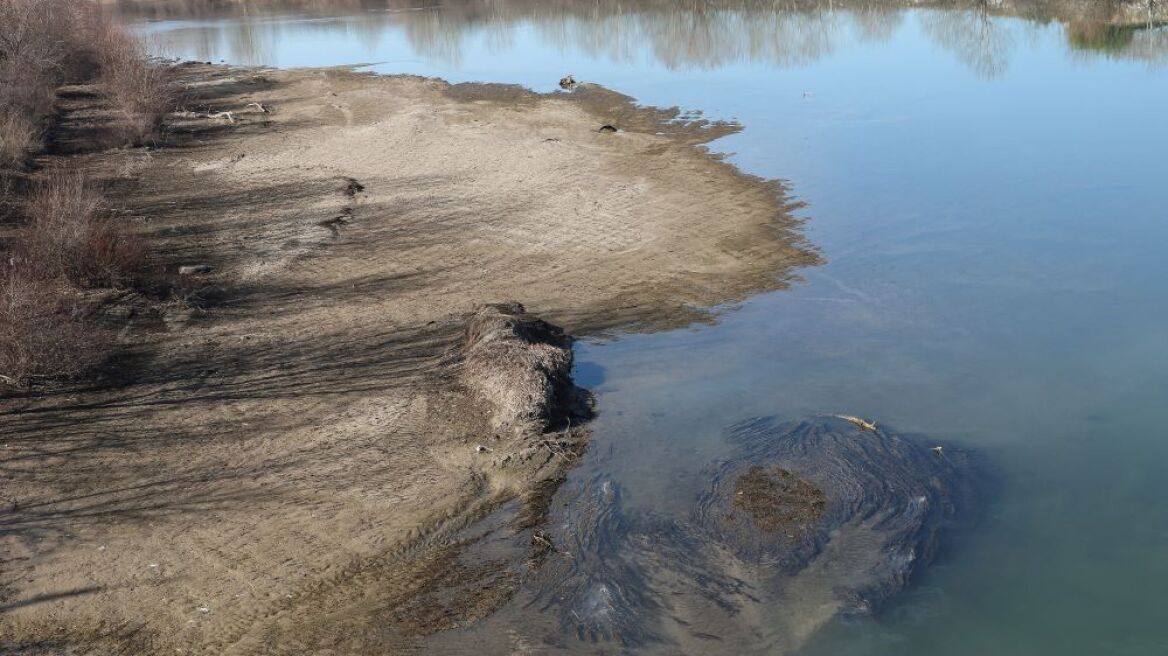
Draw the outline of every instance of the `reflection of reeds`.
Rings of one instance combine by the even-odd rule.
[[[1129,24],[1117,25],[1102,23],[1077,23],[1069,25],[1067,29],[1067,41],[1073,50],[1098,54],[1113,58],[1154,63],[1168,63],[1168,23],[1151,21],[1143,24]]]

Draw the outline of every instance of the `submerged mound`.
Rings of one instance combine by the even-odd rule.
[[[519,302],[486,305],[475,313],[468,323],[464,351],[463,379],[467,386],[491,406],[491,424],[497,430],[507,429],[543,431],[550,427],[572,401],[574,386],[570,378],[573,359],[570,339],[561,329],[529,314]]]
[[[534,627],[525,638],[568,649],[577,641],[586,649],[623,650],[658,644],[686,653],[710,653],[715,640],[718,653],[794,654],[814,632],[838,615],[874,611],[935,557],[942,533],[970,503],[973,477],[967,458],[958,450],[892,433],[865,422],[864,426],[833,417],[786,424],[762,418],[733,426],[728,435],[737,452],[727,461],[710,465],[705,489],[691,497],[694,503],[680,513],[649,500],[626,498],[621,486],[601,472],[571,480],[558,492],[546,522],[530,537],[533,553],[517,600],[505,625]],[[540,628],[537,618],[546,613],[552,621]]]
[[[720,465],[695,512],[695,522],[742,560],[776,566],[787,575],[796,576],[820,560],[846,552],[856,562],[842,571],[850,571],[848,578],[834,582],[845,611],[871,610],[903,588],[916,570],[927,565],[936,553],[942,528],[969,499],[970,476],[962,458],[881,429],[867,430],[842,419],[833,418],[778,425],[766,418],[735,426],[730,437],[741,447],[740,456]],[[863,551],[857,559],[853,545],[861,545]]]

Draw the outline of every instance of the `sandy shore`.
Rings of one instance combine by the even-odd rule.
[[[539,95],[516,88],[330,71],[260,71],[191,66],[180,69],[191,90],[188,114],[173,117],[173,144],[164,148],[76,156],[83,166],[108,181],[127,217],[157,244],[170,266],[205,262],[214,268],[181,297],[158,307],[130,294],[111,298],[105,312],[121,329],[120,374],[95,389],[75,389],[1,401],[0,642],[71,653],[196,654],[396,653],[427,633],[470,624],[506,601],[516,582],[503,571],[474,571],[458,563],[459,530],[510,500],[527,499],[534,514],[588,437],[580,428],[540,433],[502,432],[463,380],[458,353],[468,313],[483,303],[513,300],[576,336],[671,328],[709,317],[709,310],[788,283],[793,268],[815,263],[780,185],[745,175],[701,147],[736,127],[674,121],[675,112],[639,108],[618,94],[585,85],[572,94]],[[378,633],[354,632],[376,614]]]

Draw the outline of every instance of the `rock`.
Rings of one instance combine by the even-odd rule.
[[[192,265],[184,265],[179,267],[178,270],[179,275],[189,275],[206,274],[212,272],[213,268],[209,265],[205,264],[194,264]]]
[[[578,83],[573,76],[570,74],[560,79],[559,84],[560,88],[571,91],[576,87]]]

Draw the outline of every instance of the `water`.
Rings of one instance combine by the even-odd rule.
[[[424,9],[230,15],[198,11],[139,25],[173,56],[289,67],[368,63],[376,72],[436,75],[455,81],[508,81],[548,91],[564,73],[621,90],[644,103],[703,110],[709,117],[739,120],[746,130],[714,145],[749,172],[786,180],[805,203],[806,235],[824,251],[826,265],[803,271],[805,283],[725,309],[716,325],[579,345],[580,381],[599,395],[592,456],[573,476],[586,477],[599,467],[624,487],[627,504],[680,512],[700,485],[701,467],[726,452],[724,429],[752,415],[797,417],[834,411],[873,417],[901,431],[936,436],[970,447],[995,466],[1000,482],[977,529],[877,619],[833,622],[801,649],[804,655],[1167,654],[1168,504],[1161,478],[1168,456],[1168,218],[1168,120],[1168,38],[1163,28],[1117,31],[953,10],[688,10],[680,8],[568,10],[553,4],[467,2]]]

